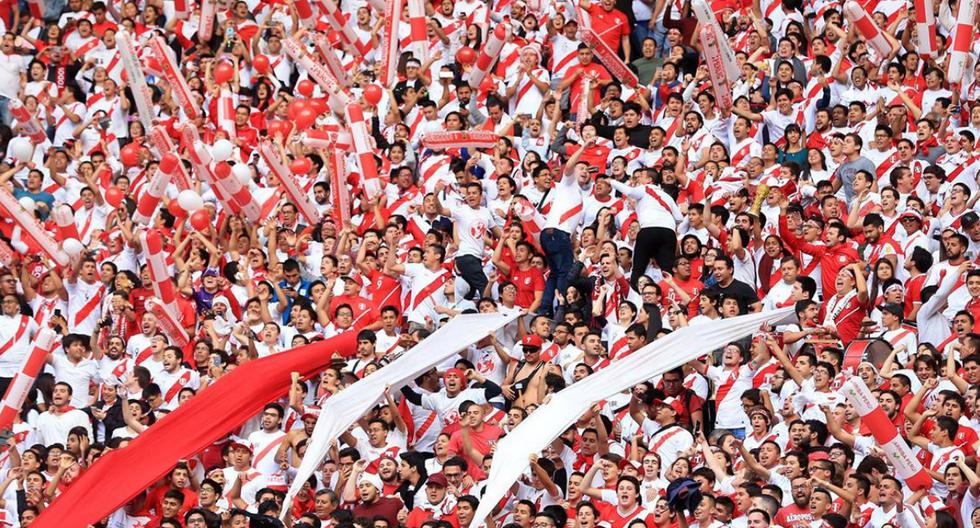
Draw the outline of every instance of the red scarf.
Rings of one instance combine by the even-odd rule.
[[[916,151],[918,155],[928,156],[928,149],[934,147],[939,147],[938,140],[934,137],[930,136],[926,141],[917,142]]]

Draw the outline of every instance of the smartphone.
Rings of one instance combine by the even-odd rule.
[[[221,357],[215,354],[211,356],[211,362],[212,366],[217,367],[221,367],[222,363]]]
[[[106,117],[104,117],[99,120],[99,127],[104,131],[108,130],[110,123],[109,119]]]
[[[53,313],[53,316],[58,318],[62,317],[60,309],[55,309]]]

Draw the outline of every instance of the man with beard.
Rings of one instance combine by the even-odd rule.
[[[153,376],[153,380],[160,388],[163,399],[163,408],[170,411],[176,409],[179,404],[178,397],[181,390],[186,387],[196,390],[200,388],[200,376],[198,372],[185,367],[182,363],[184,358],[182,349],[174,346],[170,346],[164,349],[162,356],[164,370]]]
[[[385,518],[391,527],[398,525],[398,513],[404,506],[401,500],[396,497],[386,497],[382,495],[383,485],[378,475],[371,473],[361,473],[360,475],[352,474],[351,478],[356,479],[358,500],[352,511],[355,517],[373,518],[377,516]]]
[[[99,344],[98,334],[93,334],[90,340],[90,345],[93,355],[93,359],[98,363],[99,375],[104,387],[111,387],[114,391],[117,387],[125,384],[135,365],[135,361],[125,354],[126,343],[119,335],[113,335],[108,338],[104,351]]]
[[[904,260],[899,244],[886,232],[884,219],[878,213],[870,213],[863,218],[863,232],[865,236],[865,244],[861,259],[866,262],[877,263],[881,258],[889,259],[894,269],[900,269],[904,264]]]
[[[382,482],[383,487],[382,494],[386,496],[397,496],[397,492],[401,481],[400,478],[399,465],[394,455],[389,453],[385,453],[377,460],[377,473]]]
[[[252,445],[256,454],[253,458],[252,465],[258,471],[268,476],[282,476],[280,464],[275,460],[279,448],[284,442],[286,435],[280,428],[284,412],[283,407],[276,403],[270,403],[265,406],[261,415],[261,429],[253,432],[248,436],[248,440]]]
[[[811,486],[809,478],[801,475],[791,480],[791,494],[793,503],[780,509],[774,520],[777,525],[787,528],[810,528],[810,524],[814,519],[813,514],[810,508]]]

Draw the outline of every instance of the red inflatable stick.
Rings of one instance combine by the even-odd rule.
[[[723,110],[729,110],[732,106],[732,91],[727,74],[721,49],[715,33],[711,26],[702,26],[699,32],[702,50],[710,76],[712,88],[718,107]]]
[[[117,43],[121,60],[128,78],[128,83],[132,91],[137,108],[139,119],[145,130],[149,131],[153,123],[153,109],[152,94],[146,82],[144,73],[140,65],[137,53],[131,35],[126,31],[119,31],[117,35]]]
[[[235,105],[233,92],[226,88],[222,88],[217,103],[217,122],[218,128],[226,133],[229,140],[234,141],[237,134],[235,120]]]
[[[352,54],[355,53],[363,56],[368,50],[361,46],[356,35],[333,0],[318,0],[318,4],[321,10],[326,16],[327,21],[333,30],[339,33],[341,38],[341,42],[345,45]]]
[[[591,27],[591,22],[587,13],[583,10],[579,8],[580,22],[579,33],[583,42],[588,45],[599,60],[609,71],[613,78],[617,79],[635,89],[639,83],[637,76],[618,56],[615,50],[612,50]]]
[[[342,65],[335,52],[333,47],[325,35],[317,34],[314,38],[315,47],[323,60],[324,64],[338,84],[345,90],[351,86],[352,82],[349,75]]]
[[[161,65],[163,76],[170,86],[177,101],[184,112],[191,119],[197,118],[200,114],[197,104],[193,98],[190,89],[173,56],[171,51],[161,37],[157,36],[149,40],[148,44],[152,53],[154,54]],[[213,0],[205,0],[205,3],[211,2],[213,10]],[[212,22],[214,17],[212,12]]]
[[[343,152],[339,149],[332,149],[327,162],[329,173],[332,203],[333,207],[333,216],[337,225],[344,226],[351,220],[351,214],[350,193],[346,181],[345,162]]]
[[[393,86],[396,81],[397,68],[399,57],[399,29],[402,6],[402,0],[387,0],[386,7],[381,50],[381,68],[379,81],[385,86]]]
[[[860,4],[853,0],[849,0],[844,4],[843,11],[845,16],[850,22],[854,24],[858,31],[868,43],[872,47],[876,50],[879,55],[879,59],[885,59],[892,51],[892,46],[874,20]]]
[[[150,142],[157,151],[160,156],[177,151],[173,143],[165,128],[161,125],[157,125],[150,129],[148,134]],[[179,191],[188,190],[192,188],[190,177],[182,163],[178,163],[172,176],[174,182]]]
[[[62,204],[52,209],[51,214],[55,222],[57,229],[57,236],[60,241],[71,239],[79,240],[81,239],[76,226],[72,209],[68,204]]]
[[[267,140],[260,143],[259,152],[266,164],[279,180],[281,189],[289,196],[291,202],[296,206],[300,213],[307,221],[309,225],[316,225],[320,219],[319,213],[310,200],[305,191],[281,160],[272,143]]]
[[[18,123],[24,135],[29,136],[33,144],[39,144],[44,142],[47,138],[45,131],[36,117],[32,116],[28,110],[21,102],[18,98],[10,98],[9,109],[11,115]]]
[[[7,216],[38,244],[42,251],[54,262],[60,266],[68,266],[70,262],[68,254],[63,251],[57,241],[45,231],[34,216],[23,208],[15,197],[4,187],[0,187],[0,207]]]
[[[154,213],[164,196],[167,187],[172,179],[177,167],[180,163],[179,159],[172,153],[168,152],[159,163],[157,169],[139,197],[135,214],[133,216],[133,221],[148,226]]]
[[[414,57],[424,63],[428,60],[428,48],[429,40],[427,34],[427,29],[425,7],[425,0],[407,0],[407,4],[410,28],[409,44],[413,51]]]
[[[876,442],[884,451],[895,470],[896,477],[906,483],[912,490],[927,489],[932,486],[932,479],[919,462],[878,403],[877,399],[858,377],[852,377],[843,384],[840,391],[850,401],[861,418],[862,422],[869,427]]]
[[[935,57],[937,54],[937,38],[935,17],[933,0],[914,0],[914,6],[916,14],[915,20],[917,32],[917,51],[921,57]]]
[[[360,169],[362,184],[368,197],[377,197],[381,192],[381,184],[378,173],[378,169],[366,123],[365,123],[361,106],[357,104],[349,104],[345,109],[345,116],[354,145],[357,163]]]
[[[510,30],[509,24],[502,23],[497,25],[492,33],[491,32],[487,42],[480,52],[469,76],[468,82],[471,88],[478,90],[482,82],[491,69],[494,63],[499,57],[504,44]]]
[[[970,62],[970,55],[975,28],[973,24],[977,7],[977,0],[960,0],[958,7],[955,26],[953,31],[948,74],[948,79],[951,84],[959,85],[962,81],[966,70]]]
[[[10,429],[25,400],[37,376],[45,364],[47,355],[53,351],[58,343],[55,332],[46,327],[39,330],[35,336],[32,350],[20,366],[10,383],[0,402],[0,430]]]
[[[304,47],[293,37],[282,41],[285,51],[295,63],[303,67],[314,81],[318,84],[328,97],[328,103],[334,112],[342,113],[344,106],[349,103],[349,98],[342,87],[332,74],[329,69],[317,62],[309,55]]]
[[[198,35],[202,42],[207,42],[212,39],[216,13],[216,0],[201,0],[199,17]]]

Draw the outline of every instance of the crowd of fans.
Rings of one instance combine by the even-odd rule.
[[[7,210],[0,224],[0,391],[8,387],[44,327],[60,338],[9,431],[0,469],[0,526],[28,526],[102,455],[119,449],[238,366],[345,332],[357,333],[357,350],[310,379],[294,377],[289,395],[270,395],[266,408],[215,446],[175,462],[170,474],[98,524],[111,527],[275,526],[353,528],[636,528],[980,527],[977,398],[980,385],[980,205],[980,69],[974,44],[963,83],[945,80],[959,0],[863,0],[893,51],[885,55],[844,17],[836,0],[711,1],[742,74],[729,85],[730,108],[710,81],[690,0],[633,0],[444,0],[424,2],[426,40],[412,41],[407,7],[401,15],[396,83],[383,84],[384,2],[339,1],[341,31],[327,17],[334,0],[315,1],[312,20],[301,20],[307,1],[216,1],[214,21],[201,23],[201,1],[0,0],[0,182],[58,240],[53,210],[70,205],[82,249],[59,267]],[[488,519],[473,519],[498,441],[551,396],[673,330],[752,312],[793,306],[800,323],[765,329],[600,403],[528,463],[528,469]],[[460,313],[520,312],[522,316],[396,392],[344,433],[292,503],[283,503],[322,407]],[[328,94],[283,51],[291,38],[322,63],[322,43],[351,80],[349,98],[363,107],[383,192],[370,193],[353,147],[312,145],[308,128],[340,137],[349,124],[331,110]],[[147,225],[132,219],[163,154],[141,118],[117,43],[121,31],[133,42],[151,92],[150,122],[171,138],[209,222],[190,221],[173,182]],[[839,387],[853,375],[868,387],[934,483],[917,491],[896,477],[888,458]],[[264,207],[260,223],[233,213],[189,161],[186,125],[208,146],[231,140],[233,172]],[[148,228],[161,236],[178,297],[173,308],[191,343],[179,347],[145,302],[155,295],[139,235]],[[320,218],[314,223],[286,194],[258,148],[268,138],[291,169]],[[172,50],[198,115],[181,102],[147,43],[159,35]],[[427,133],[479,130],[500,136],[493,148],[426,146]],[[591,30],[639,77],[636,87],[613,75],[582,39]],[[475,58],[500,24],[510,29],[486,79],[471,86]],[[916,9],[934,10],[937,51],[920,55]],[[232,92],[233,133],[218,120],[224,92]],[[339,176],[329,171],[336,148],[342,150]],[[221,83],[216,71],[231,66],[234,77]],[[312,124],[297,117],[310,107],[317,113]],[[12,115],[22,106],[33,119],[21,122]]]

